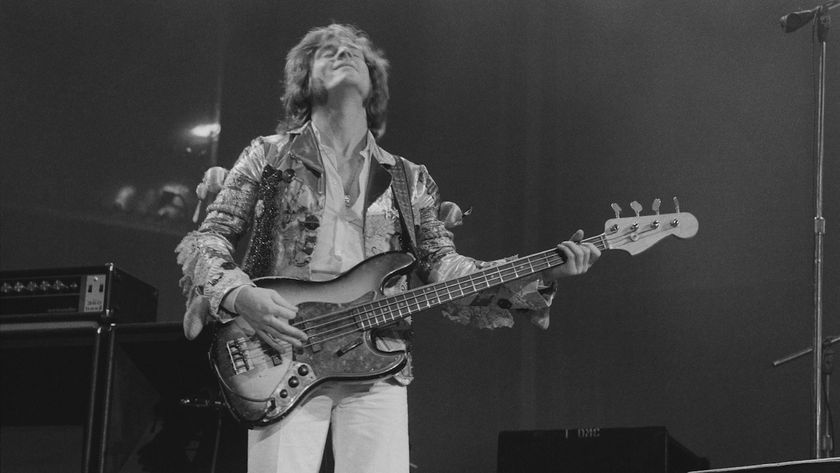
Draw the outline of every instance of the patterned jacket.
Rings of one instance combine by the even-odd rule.
[[[270,275],[310,280],[309,262],[317,241],[317,230],[324,210],[325,186],[322,178],[324,170],[316,137],[309,124],[288,133],[257,138],[244,150],[226,178],[224,184],[199,229],[186,235],[176,249],[183,274],[180,284],[188,303],[183,323],[186,337],[193,340],[211,320],[225,321],[233,316],[221,307],[222,298],[235,287],[251,283],[253,278]],[[501,261],[485,262],[457,254],[452,234],[439,218],[440,200],[438,188],[425,167],[404,160],[410,193],[416,237],[417,276],[424,283],[439,282],[465,275]],[[476,296],[445,306],[442,311],[449,319],[481,328],[493,328],[513,325],[512,311],[526,314],[541,328],[548,327],[548,308],[554,293],[533,276],[483,291]],[[397,157],[374,144],[365,201],[364,224],[364,255],[369,257],[385,251],[408,250],[409,239],[404,236],[395,197],[390,187]],[[378,331],[376,339],[379,348],[387,351],[409,349],[410,319]],[[248,237],[247,250],[240,266],[234,260],[235,248],[244,237]],[[408,286],[407,277],[401,277],[386,288],[386,295],[405,290]],[[410,363],[397,378],[406,383],[411,379]]]

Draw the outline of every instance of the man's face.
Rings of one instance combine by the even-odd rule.
[[[336,92],[343,87],[350,87],[356,90],[363,99],[368,97],[371,89],[371,81],[369,71],[365,62],[362,50],[347,39],[333,38],[324,43],[314,54],[310,83],[316,100],[325,100],[329,94]]]

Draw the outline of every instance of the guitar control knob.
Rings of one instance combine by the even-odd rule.
[[[299,385],[299,381],[297,377],[291,377],[288,382],[289,386],[293,388],[297,387]]]
[[[307,366],[303,365],[298,368],[298,372],[301,376],[305,376],[309,374],[309,369]]]
[[[284,389],[280,391],[279,396],[284,399],[288,397],[288,392]]]

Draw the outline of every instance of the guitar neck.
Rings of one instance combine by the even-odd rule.
[[[566,261],[556,247],[552,249],[540,252],[481,270],[464,276],[443,282],[426,285],[412,290],[355,307],[351,313],[357,320],[361,328],[366,330],[384,326],[423,310],[429,309],[512,281],[530,276],[562,264]],[[582,241],[592,243],[602,251],[608,248],[605,234],[602,234]]]

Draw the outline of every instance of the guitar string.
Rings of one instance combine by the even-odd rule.
[[[352,312],[359,310],[361,306],[346,311],[347,315],[341,318],[334,320],[333,323],[338,323],[347,321],[347,323],[322,331],[310,336],[312,342],[304,344],[303,347],[311,347],[317,344],[323,343],[356,332],[362,332],[368,329],[364,327],[366,322],[375,321],[379,316],[374,312],[378,309],[380,310],[388,308],[383,312],[400,312],[399,307],[409,307],[415,304],[419,310],[422,304],[419,302],[407,302],[407,300],[399,301],[395,298],[393,301],[370,310],[366,310],[360,311],[357,315]],[[540,266],[535,272],[552,267],[548,265]],[[321,324],[318,328],[326,327],[332,324]],[[363,318],[356,320],[356,315],[363,316]],[[312,328],[304,329],[308,334]],[[393,310],[392,306],[397,306],[397,310]],[[431,304],[427,304],[426,308],[431,307]],[[372,323],[370,329],[376,326]],[[366,315],[373,313],[372,317]],[[400,303],[405,301],[405,305]],[[415,300],[419,297],[413,297]],[[313,337],[319,337],[314,340]]]
[[[309,323],[329,319],[326,324],[310,326],[302,330],[311,330],[325,326],[335,322],[334,317],[343,312],[348,312],[356,308],[383,301],[380,300],[364,304],[348,309],[342,309],[334,312],[330,312],[322,315],[298,322],[293,322],[292,325],[300,329],[299,324]],[[394,298],[401,296],[411,296],[431,291],[431,287],[442,286],[450,286],[464,279],[473,279],[479,277],[480,272],[447,281],[427,286],[423,286],[403,293],[388,297],[387,299]],[[523,266],[529,264],[525,261],[534,258],[545,257],[545,255],[556,254],[556,248],[544,251],[493,267],[481,271],[488,274],[493,273],[498,273],[500,269],[519,264]],[[603,250],[607,248],[607,244],[604,233],[581,241],[581,243],[595,243],[599,250]]]
[[[307,343],[303,347],[310,347],[316,344],[339,338],[351,333],[367,330],[365,323],[376,320],[386,312],[401,312],[401,306],[410,309],[413,304],[419,311],[425,303],[426,308],[432,307],[428,294],[442,292],[442,290],[427,290],[419,289],[390,297],[391,301],[384,304],[379,301],[354,307],[348,310],[336,312],[301,322],[303,323],[318,319],[332,317],[346,311],[346,316],[325,323],[304,329],[307,334],[311,331],[348,320],[349,323],[318,332],[310,337],[320,337],[311,343]],[[484,283],[491,287],[496,284],[489,284],[489,280],[498,279],[504,284],[506,277],[513,273],[514,279],[518,278],[519,269],[528,269],[531,274],[541,271],[556,265],[557,261],[561,259],[554,249],[539,253],[496,267],[497,271],[492,271],[490,267],[484,277]],[[457,291],[463,291],[462,285],[467,284],[473,290],[477,289],[476,282],[459,282],[460,278],[444,283],[446,293],[451,296],[452,288],[457,285]],[[596,246],[606,250],[606,239],[604,234],[581,241],[585,242],[596,242]],[[535,259],[545,259],[545,263],[534,265],[531,261]],[[391,310],[393,305],[398,307],[396,311]],[[345,329],[350,329],[343,332],[333,333]],[[329,334],[333,335],[326,338],[321,338]],[[364,306],[374,306],[368,309]],[[371,323],[373,329],[376,323]],[[498,274],[489,276],[493,272]],[[618,240],[625,237],[621,237],[613,240]],[[467,274],[466,279],[471,279]]]
[[[487,274],[494,273],[499,273],[500,269],[512,270],[518,273],[516,265],[523,266],[527,265],[529,260],[546,256],[556,254],[556,249],[551,249],[546,251],[518,259],[517,260],[484,270]],[[355,309],[363,308],[365,305],[378,304],[382,307],[382,300],[380,300],[346,309],[328,313],[299,322],[300,324],[313,322],[328,319],[326,323],[319,325],[312,325],[303,330],[312,330],[335,323],[334,317],[344,312],[351,312]],[[605,233],[597,236],[582,240],[581,243],[592,242],[601,250],[607,249],[610,246],[606,243],[614,243],[623,239],[630,239],[630,235],[617,235],[619,236],[607,239]],[[391,296],[385,300],[395,298],[402,298],[404,302],[408,297],[419,295],[424,295],[431,292],[431,287],[438,285],[431,285],[418,288],[414,290]],[[477,279],[479,273],[473,273],[464,277],[453,279],[455,280],[440,283],[441,286],[447,286],[446,289],[456,284],[471,284],[469,279]],[[636,232],[637,235],[646,233],[656,229],[652,228],[641,232]],[[347,317],[355,317],[355,315],[350,315]],[[485,275],[485,281],[489,279]],[[543,269],[532,271],[537,272]],[[297,326],[294,322],[293,325]]]
[[[345,316],[328,322],[302,329],[307,332],[347,320],[350,322],[313,335],[320,337],[344,329],[349,330],[335,334],[327,338],[321,338],[314,342],[303,345],[307,347],[338,338],[351,333],[367,330],[363,325],[371,320],[375,322],[380,315],[376,314],[377,310],[393,313],[392,306],[397,306],[398,310],[402,306],[410,309],[412,305],[416,305],[419,311],[423,301],[427,308],[431,307],[428,301],[428,294],[433,292],[437,294],[440,290],[432,290],[428,287],[422,287],[415,290],[389,297],[384,300],[365,304],[348,309],[327,314],[300,322],[304,323],[325,318],[331,318],[344,312]],[[552,249],[485,270],[485,284],[489,281],[488,274],[499,273],[491,279],[507,277],[501,273],[513,271],[516,280],[518,272],[517,267],[524,269],[525,265],[531,267],[530,275],[556,265],[555,263],[547,262],[545,267],[539,265],[539,269],[534,269],[530,261],[538,258],[549,259],[554,256],[555,261],[561,257]],[[581,241],[581,243],[592,242],[601,250],[608,248],[607,243],[613,243],[623,239],[632,239],[631,235],[622,235],[608,239],[604,233]],[[458,291],[462,290],[462,284],[471,284],[475,290],[475,283],[468,282],[475,273],[442,284],[449,294],[452,286],[458,285]],[[656,226],[640,232],[633,232],[637,236],[646,236],[645,233],[656,230]],[[357,315],[366,317],[355,320]],[[364,309],[365,306],[375,306],[370,309]],[[389,299],[392,301],[384,304],[382,302]],[[462,279],[467,279],[467,282],[458,282]],[[376,327],[375,323],[371,323],[371,328]],[[423,296],[422,302],[417,301]],[[407,302],[412,298],[414,302]]]
[[[444,290],[423,290],[419,287],[418,290],[396,295],[391,298],[392,302],[383,304],[382,301],[360,305],[347,310],[326,314],[320,318],[332,317],[343,312],[347,314],[343,318],[335,319],[323,324],[308,327],[304,331],[311,331],[347,320],[351,323],[332,327],[331,329],[320,332],[313,335],[322,337],[328,334],[345,329],[351,329],[326,338],[322,338],[313,343],[319,343],[343,336],[350,333],[366,330],[365,324],[373,320],[370,328],[374,328],[380,316],[387,316],[387,312],[400,312],[402,307],[410,309],[413,304],[419,311],[424,304],[426,308],[433,306],[429,301],[429,294],[434,293],[436,294]],[[539,253],[495,268],[498,274],[490,277],[485,275],[485,285],[492,279],[502,278],[501,282],[505,282],[504,278],[512,271],[514,275],[514,279],[518,278],[518,269],[522,269],[526,266],[531,266],[531,274],[555,265],[549,262],[546,266],[539,266],[539,269],[534,269],[530,261],[539,257],[548,258],[557,253],[553,250],[548,250],[547,252]],[[475,290],[476,282],[469,282],[470,275],[464,277],[468,280],[463,282],[457,279],[444,284],[447,293],[451,293],[453,287],[457,286],[457,291],[462,291],[465,284]],[[589,240],[601,239],[606,241],[603,234]],[[622,236],[611,240],[614,241],[630,237]],[[398,310],[391,310],[395,304]],[[356,316],[363,316],[356,321]],[[366,310],[365,306],[373,306]],[[383,323],[391,321],[385,319]],[[600,244],[606,244],[602,240]]]

